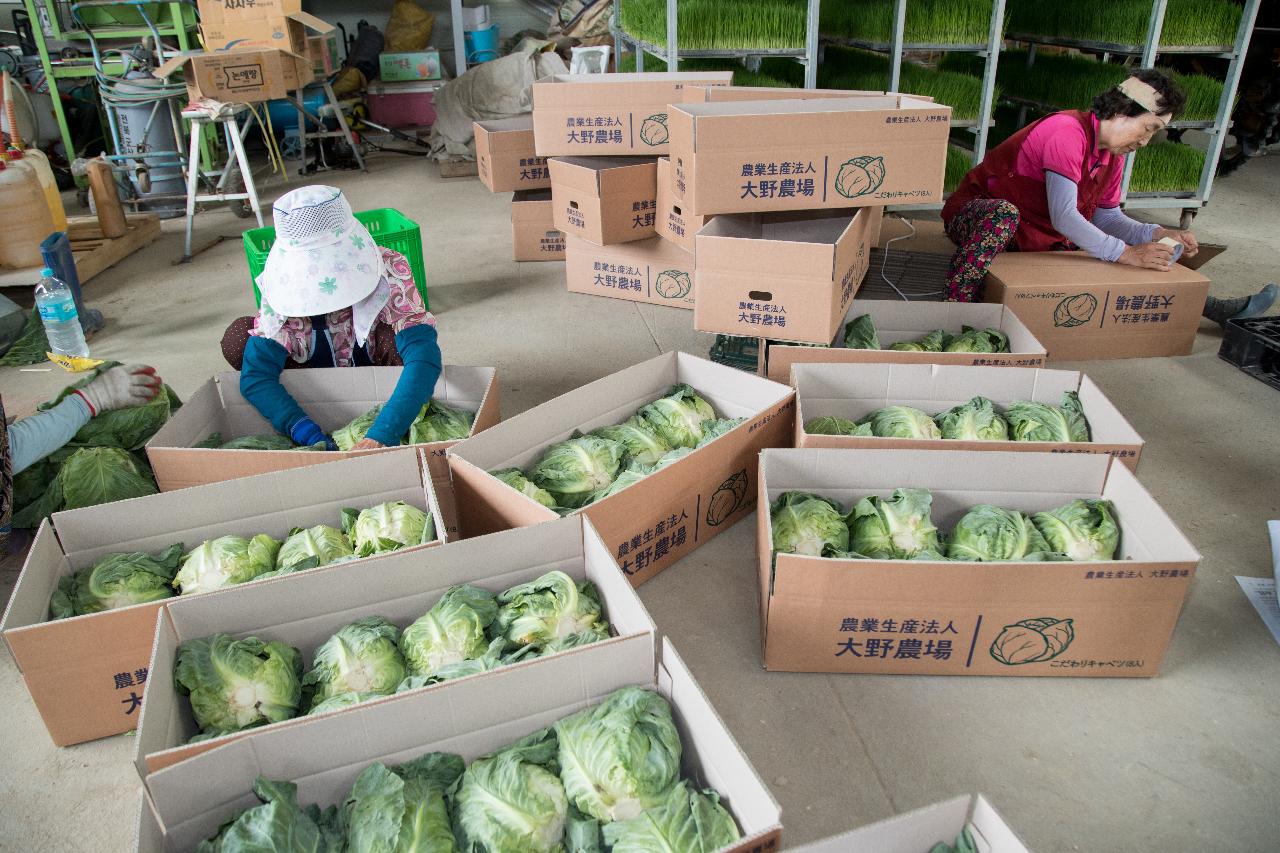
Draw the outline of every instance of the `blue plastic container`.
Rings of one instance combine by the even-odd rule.
[[[499,58],[499,26],[496,22],[484,29],[464,32],[464,46],[467,64],[478,64]]]
[[[275,133],[282,139],[285,132],[298,126],[298,112],[296,106],[287,100],[280,99],[267,102],[267,110]],[[303,90],[303,104],[312,115],[319,115],[321,109],[326,103],[326,97],[322,86],[310,86]],[[326,118],[326,125],[331,122]]]

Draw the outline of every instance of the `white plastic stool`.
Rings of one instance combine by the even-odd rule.
[[[264,225],[253,175],[242,141],[253,123],[253,114],[245,104],[227,104],[216,114],[201,110],[184,111],[182,117],[190,121],[190,142],[187,169],[187,202],[183,262],[191,259],[193,223],[197,203],[248,200],[260,229]],[[228,156],[223,168],[206,173],[208,177],[218,176],[214,193],[198,194],[198,182],[201,175],[199,146],[204,124],[221,124],[227,142]],[[241,193],[227,193],[225,189],[232,170],[233,160],[239,170],[246,190]],[[238,116],[250,111],[250,119],[241,127]]]

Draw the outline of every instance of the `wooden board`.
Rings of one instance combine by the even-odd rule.
[[[111,239],[103,237],[96,216],[69,217],[67,231],[71,244],[79,281],[82,286],[102,272],[155,240],[161,233],[160,220],[155,214],[131,214],[127,216],[128,230],[123,237]],[[0,270],[0,287],[33,286],[39,278],[40,266],[22,270]]]
[[[439,161],[441,178],[465,177],[478,176],[477,162],[473,160],[467,160],[458,159],[454,160],[445,160]]]

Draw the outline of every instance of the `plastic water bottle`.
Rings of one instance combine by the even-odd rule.
[[[42,278],[35,289],[35,300],[52,352],[56,354],[74,357],[89,357],[89,351],[79,319],[73,294],[67,284],[55,277],[53,269],[45,267],[41,272]]]

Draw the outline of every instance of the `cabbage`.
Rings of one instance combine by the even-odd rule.
[[[821,557],[825,549],[847,550],[849,545],[849,531],[840,506],[832,500],[812,494],[800,492],[785,492],[776,499],[770,507],[773,551]]]
[[[702,436],[696,447],[702,447],[746,422],[747,418],[733,418],[717,419],[704,423]]]
[[[656,468],[649,468],[636,465],[632,465],[620,473],[609,485],[592,495],[585,505],[599,501],[611,496],[639,482],[649,476]],[[659,458],[657,465],[661,464],[663,459],[676,451],[670,451]],[[686,453],[693,451],[690,449],[681,448]]]
[[[183,551],[183,545],[179,543],[154,556],[139,552],[108,554],[90,567],[61,578],[50,602],[51,618],[55,619],[88,614],[164,599],[174,595],[171,583]]]
[[[345,692],[332,695],[322,702],[316,703],[306,712],[308,716],[326,713],[357,705],[380,697],[385,694],[369,692]]]
[[[1049,511],[1034,513],[1032,520],[1052,551],[1062,553],[1071,560],[1084,561],[1112,560],[1119,545],[1120,533],[1111,501],[1098,499],[1076,499],[1065,505]]]
[[[931,417],[921,410],[909,406],[893,405],[873,411],[862,422],[870,425],[874,436],[889,438],[937,439],[941,437],[941,433]]]
[[[804,431],[809,434],[822,435],[872,436],[873,434],[870,424],[860,424],[851,420],[835,416],[824,416],[811,419],[804,424]]]
[[[481,656],[460,661],[436,668],[427,675],[409,675],[396,688],[394,692],[398,693],[454,679],[491,671],[507,664],[516,662],[530,656],[527,649],[521,649],[509,655],[503,655],[507,644],[505,638],[499,637],[492,641]]]
[[[873,321],[869,314],[863,314],[848,322],[845,327],[844,338],[844,347],[852,349],[861,349],[880,350],[881,346]]]
[[[431,398],[423,407],[414,422],[410,426],[407,438],[408,444],[416,444],[465,439],[470,435],[475,413],[446,405]]]
[[[363,510],[343,509],[343,531],[349,538],[356,556],[363,557],[392,552],[402,548],[435,541],[436,536],[434,522],[430,514],[402,501],[383,503]]]
[[[255,637],[237,640],[224,633],[187,641],[179,646],[176,659],[175,680],[178,692],[189,695],[193,717],[203,732],[225,733],[292,718],[298,714],[301,698],[302,656],[298,649],[277,641],[266,642]]]
[[[312,668],[304,676],[302,685],[314,687],[312,707],[336,695],[346,693],[370,693],[386,695],[393,693],[406,674],[404,658],[398,647],[399,631],[393,624],[380,616],[369,616],[344,626],[315,650]]]
[[[588,435],[573,438],[551,445],[529,472],[529,478],[534,484],[550,493],[560,506],[577,508],[588,502],[592,494],[608,486],[616,476],[626,455],[626,447],[621,443],[596,436]]]
[[[464,761],[460,756],[446,753],[429,753],[410,762],[391,768],[376,762],[360,773],[342,807],[342,824],[346,829],[346,850],[385,853],[453,853],[455,843],[445,797],[464,771]]]
[[[904,341],[895,343],[889,346],[888,350],[895,351],[930,352],[942,352],[953,338],[945,330],[935,329],[925,335],[917,341]]]
[[[461,850],[494,853],[558,853],[564,849],[562,845],[568,809],[565,790],[558,776],[556,737],[549,729],[526,737],[513,745],[473,762],[462,776],[454,796],[454,824]]]
[[[657,434],[672,448],[687,447],[696,447],[704,434],[706,422],[716,420],[716,414],[712,406],[687,384],[679,384],[672,387],[667,395],[639,409],[637,415],[649,423]]]
[[[332,434],[332,438],[340,451],[350,451],[361,441],[365,438],[368,431],[373,425],[381,409],[381,404],[358,416],[345,426],[335,430]]]
[[[260,534],[249,540],[236,536],[225,536],[206,541],[183,557],[181,565],[172,584],[182,595],[206,592],[253,580],[274,569],[281,543],[264,534]]]
[[[954,407],[935,416],[935,421],[944,439],[988,441],[1002,441],[1008,439],[1008,424],[995,410],[991,401],[981,396],[977,396],[970,399],[967,403]]]
[[[682,745],[667,701],[656,693],[636,687],[626,687],[614,692],[601,703],[560,720],[554,726],[559,744],[559,763],[566,793],[575,806],[585,814],[603,822],[633,819],[644,809],[657,805],[671,786],[679,779]]]
[[[930,517],[932,496],[928,489],[896,489],[891,500],[875,496],[867,497],[857,502],[848,518],[850,551],[859,556],[874,559],[941,559],[941,548],[937,530]]]
[[[1007,334],[995,328],[977,329],[963,325],[961,334],[951,339],[945,346],[943,352],[994,353],[1009,352],[1009,339]]]
[[[326,525],[317,525],[310,528],[294,528],[280,548],[276,558],[276,569],[290,572],[308,569],[326,565],[353,557],[354,553],[350,543],[340,530]]]
[[[603,619],[597,590],[592,582],[583,580],[580,584],[562,571],[551,571],[533,581],[510,588],[497,597],[499,608],[491,633],[505,638],[509,648],[540,646],[576,635],[585,634],[596,640],[609,637],[608,623]]]
[[[86,447],[74,451],[66,458],[57,474],[58,488],[61,494],[61,505],[55,509],[70,510],[155,494],[159,492],[149,467],[129,452],[113,447]]]
[[[1055,558],[1048,543],[1029,518],[1021,512],[984,504],[973,507],[958,521],[947,542],[947,557],[956,560],[988,562],[997,561],[1037,561]]]
[[[198,443],[195,447],[229,450],[278,450],[311,449],[298,447],[290,438],[277,434],[252,435],[236,438],[223,442],[221,433],[214,432],[204,442]]]
[[[615,426],[604,426],[592,431],[590,435],[596,436],[618,442],[625,446],[631,465],[651,466],[672,448],[644,418],[634,416],[623,423]]]
[[[490,474],[524,495],[549,508],[553,509],[557,506],[555,499],[550,493],[534,484],[527,479],[523,471],[517,468],[510,468],[491,471]]]
[[[1091,442],[1090,427],[1076,392],[1068,391],[1062,394],[1061,407],[1030,401],[1019,401],[1011,403],[1006,412],[1012,439],[1018,441]]]
[[[129,451],[141,449],[182,404],[169,386],[164,385],[156,396],[142,405],[130,406],[100,413],[82,426],[68,443],[69,447],[91,447],[112,448]],[[120,365],[120,361],[107,361],[66,388],[53,400],[39,405],[41,411],[49,410],[77,391],[87,386],[105,372]]]
[[[719,795],[712,789],[699,791],[686,781],[679,781],[667,794],[661,803],[624,822],[608,824],[603,827],[603,839],[613,853],[712,853],[731,845],[741,837],[732,815],[719,802]]]
[[[291,782],[273,781],[259,775],[254,785],[254,792],[263,804],[244,811],[229,823],[223,826],[214,838],[201,842],[195,853],[341,853],[344,843],[335,808],[331,807],[323,812],[315,804],[302,809],[297,803],[297,786]]]
[[[459,585],[450,588],[429,611],[405,629],[400,638],[400,647],[411,675],[429,676],[444,666],[484,655],[488,642],[485,631],[497,616],[498,607],[491,592],[471,585]]]

